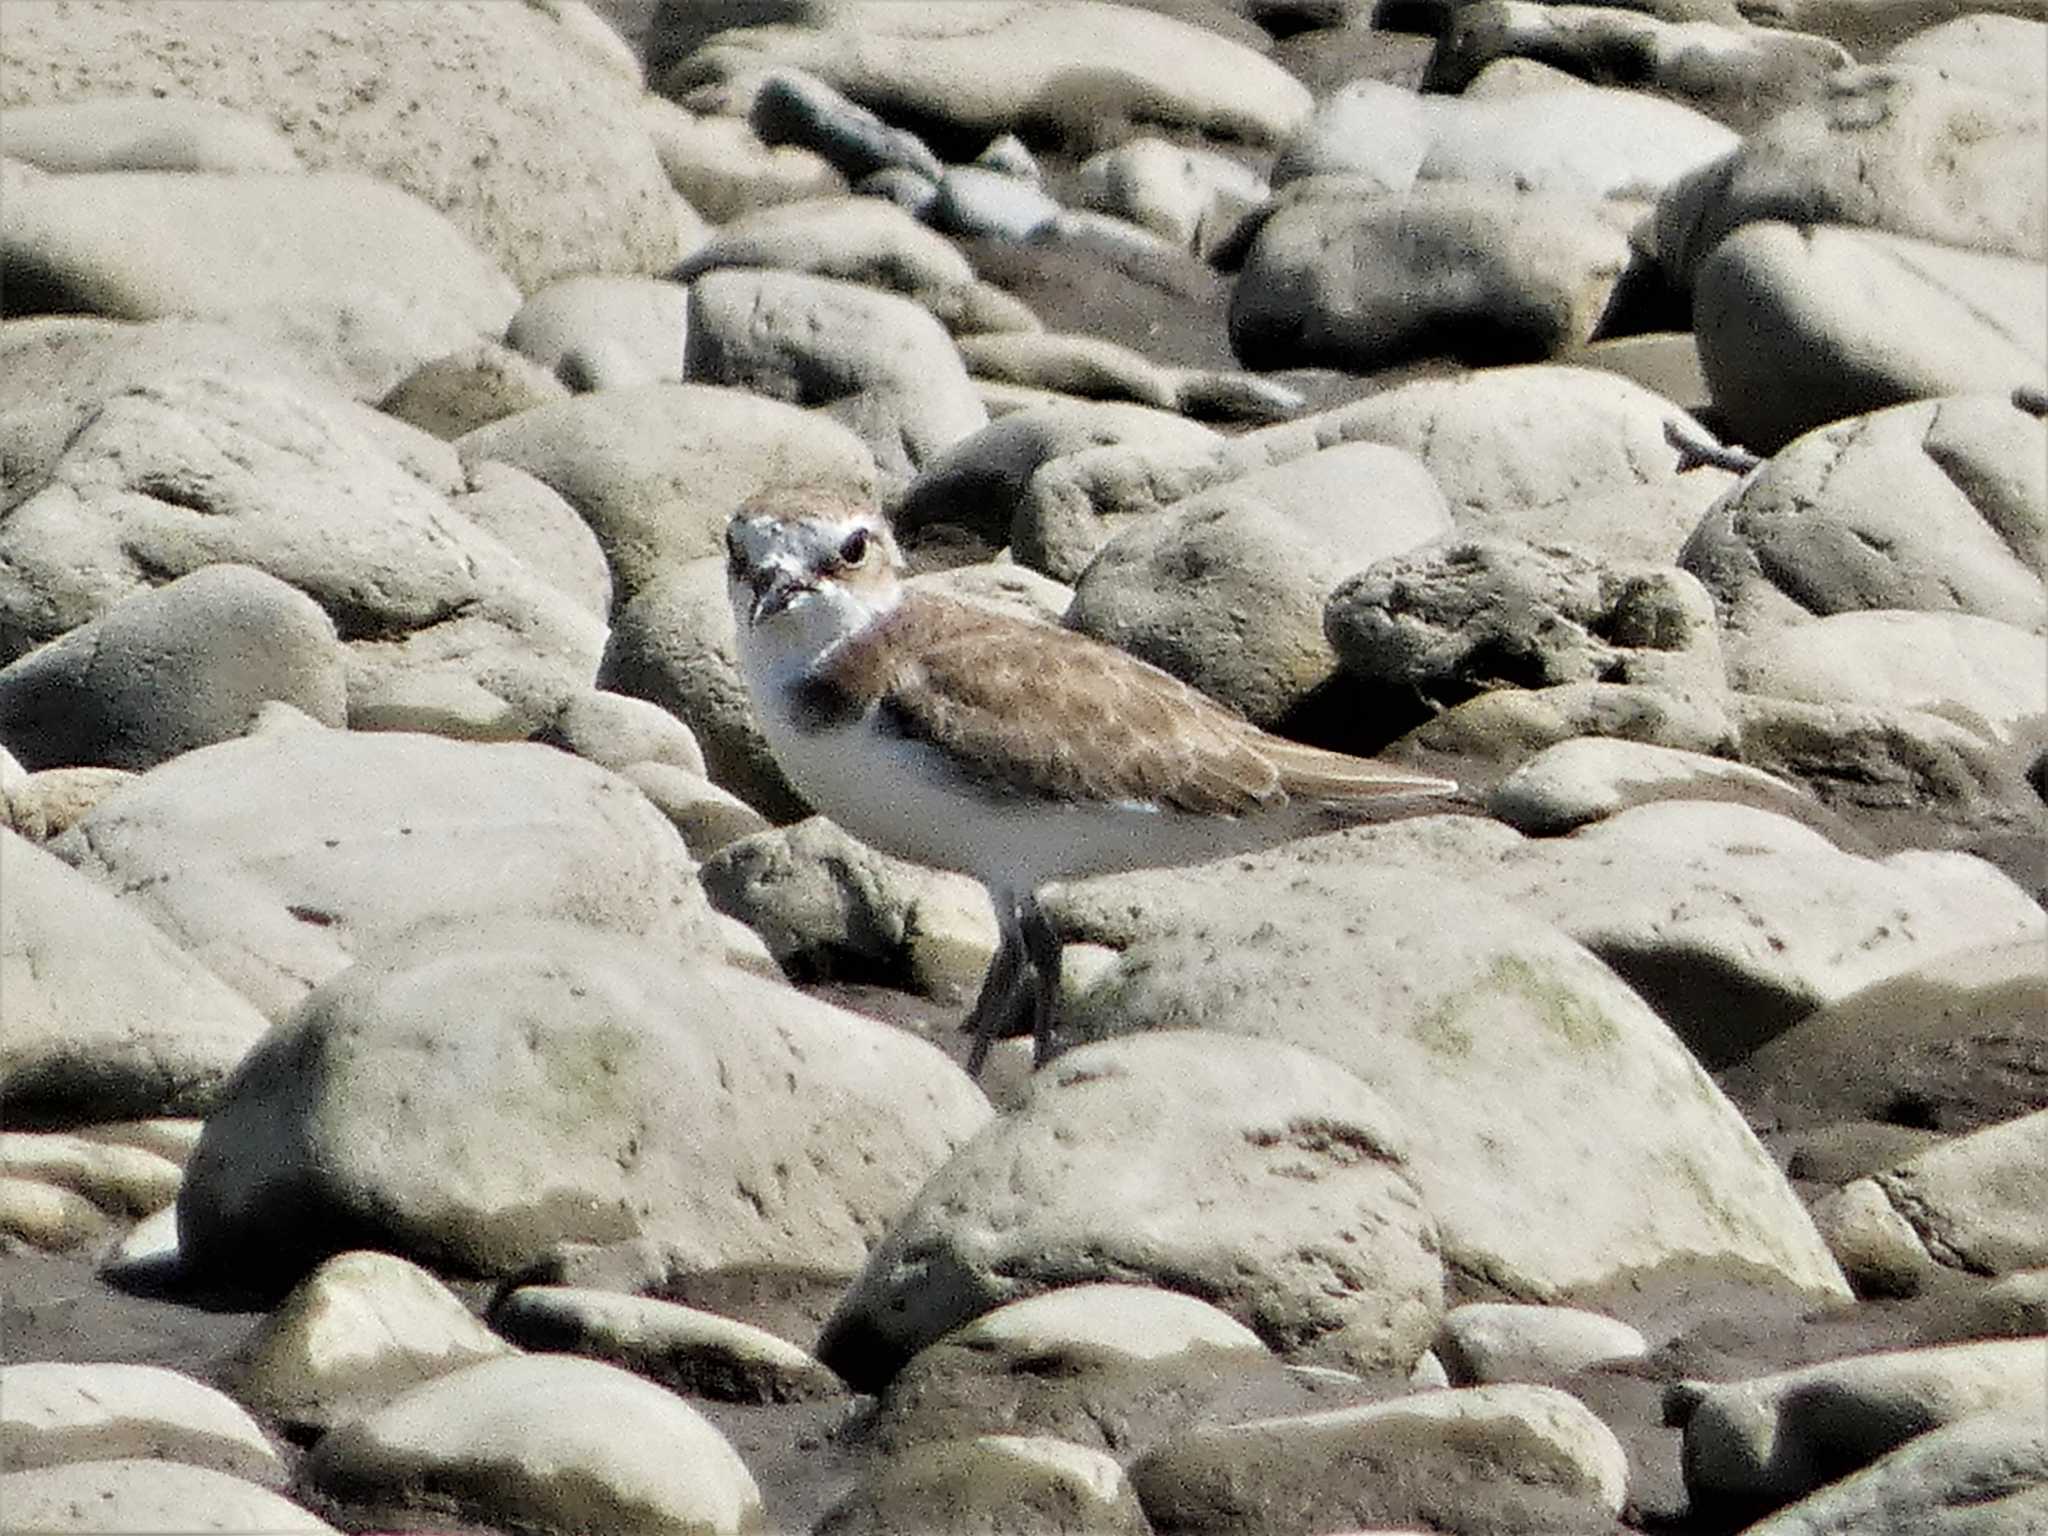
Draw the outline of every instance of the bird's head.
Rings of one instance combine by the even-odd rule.
[[[771,644],[777,650],[820,649],[892,608],[901,592],[902,558],[887,524],[877,511],[847,499],[799,489],[758,492],[736,511],[727,527],[728,591],[741,637]]]

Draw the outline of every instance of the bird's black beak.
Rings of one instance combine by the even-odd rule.
[[[749,584],[754,594],[749,613],[750,623],[757,624],[786,610],[801,594],[815,590],[814,585],[797,574],[779,566],[770,566],[757,571],[750,577]]]

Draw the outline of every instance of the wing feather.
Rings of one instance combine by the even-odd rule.
[[[1338,805],[1452,791],[1453,783],[1273,738],[1175,677],[1128,654],[1054,625],[1039,625],[926,593],[912,592],[884,619],[836,650],[806,687],[863,712],[874,707],[890,729],[938,748],[966,775],[990,792],[1052,801],[1147,804],[1194,814],[1235,817],[1280,807],[1295,799]]]

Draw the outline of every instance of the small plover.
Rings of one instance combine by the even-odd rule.
[[[1299,744],[1267,733],[1161,669],[1076,632],[905,586],[901,555],[885,519],[869,508],[811,491],[762,492],[740,507],[727,527],[728,575],[742,669],[767,743],[786,776],[816,809],[877,850],[977,879],[989,889],[1002,940],[964,1027],[975,1035],[968,1070],[978,1074],[993,1041],[1030,1023],[1040,1064],[1049,1056],[1061,941],[1038,906],[1041,887],[1056,881],[1125,870],[1196,863],[1285,841],[1361,816],[1455,793],[1456,782]]]

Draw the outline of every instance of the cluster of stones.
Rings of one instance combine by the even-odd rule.
[[[6,0],[0,109],[0,1239],[149,1295],[261,1308],[208,1380],[94,1351],[0,1365],[0,1520],[34,1530],[322,1530],[441,1521],[524,1531],[1593,1532],[1650,1522],[1770,1536],[2018,1531],[2048,1522],[2048,918],[2039,848],[2048,742],[2048,28],[2006,14],[1781,0],[1765,27],[1722,0],[1631,7],[1277,0],[676,0],[648,4]],[[719,534],[740,499],[794,481],[882,503],[933,584],[1124,645],[1276,730],[1454,768],[1489,811],[1357,829],[1224,864],[1077,884],[1051,905],[1070,947],[1057,1062],[966,1077],[947,1025],[995,944],[980,889],[867,851],[806,811],[763,748],[735,668]],[[1715,1369],[1713,1318],[1853,1317],[1913,1300],[1908,1348],[1790,1347],[1769,1375]],[[885,1023],[791,984],[824,976],[881,990]],[[740,1428],[772,1413],[796,1448],[771,1461]]]

